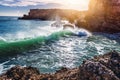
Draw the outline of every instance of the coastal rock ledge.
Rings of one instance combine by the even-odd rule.
[[[5,73],[0,76],[0,80],[120,80],[120,54],[114,51],[112,52],[110,52],[106,54],[98,56],[96,56],[92,59],[84,61],[82,65],[78,68],[70,69],[62,67],[61,70],[57,71],[53,74],[41,74],[36,68],[30,67],[24,67],[16,66],[12,68]]]

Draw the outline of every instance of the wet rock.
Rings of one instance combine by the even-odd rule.
[[[9,70],[4,74],[3,78],[7,79],[18,80],[27,80],[33,75],[39,75],[39,70],[38,72],[37,68],[29,67],[24,67],[16,66],[14,67]]]
[[[118,52],[113,52],[115,53],[112,53],[109,60],[107,66],[108,64],[108,68],[110,68],[116,75],[116,76],[120,78],[120,54],[116,53]]]
[[[107,67],[109,69],[114,72],[115,75],[119,78],[120,78],[120,54],[115,51],[114,51],[112,52],[111,52],[107,54],[106,54],[103,56],[101,56],[94,58],[94,61],[96,61]]]
[[[92,59],[91,59],[84,61],[82,65],[78,68],[70,69],[63,67],[59,70],[52,74],[53,73],[49,74],[45,74],[39,73],[39,72],[36,68],[28,67],[23,67],[17,66],[12,68],[5,73],[0,76],[0,80],[5,80],[9,79],[14,80],[120,80],[120,53],[118,53],[115,51],[102,55],[98,56],[96,56]]]
[[[80,75],[80,78],[79,76],[80,80],[119,80],[119,78],[117,78],[117,76],[109,69],[105,66],[98,62],[91,61],[87,61],[84,65],[80,66],[80,73],[79,71]]]

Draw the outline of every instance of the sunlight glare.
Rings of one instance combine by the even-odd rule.
[[[87,10],[88,8],[89,0],[61,0],[61,4],[65,5],[63,7],[71,9],[83,10]]]

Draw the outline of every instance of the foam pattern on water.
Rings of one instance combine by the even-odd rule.
[[[60,67],[64,66],[69,68],[73,68],[79,66],[82,62],[82,61],[86,59],[91,58],[96,55],[99,55],[108,52],[112,50],[116,50],[116,51],[120,52],[120,47],[119,39],[115,40],[105,36],[103,35],[95,34],[89,37],[88,37],[69,36],[65,36],[58,39],[57,40],[49,41],[45,44],[44,44],[37,49],[28,51],[17,55],[18,56],[10,57],[8,58],[9,62],[3,65],[6,66],[9,68],[11,65],[15,65],[28,66],[36,67],[41,71],[39,72],[45,73],[54,72],[56,70],[60,69]]]

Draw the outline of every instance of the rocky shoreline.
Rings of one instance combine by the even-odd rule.
[[[111,52],[110,52],[106,54],[98,56],[96,56],[92,59],[90,59],[82,62],[84,63],[80,66],[80,67],[72,69],[64,68],[64,67],[52,74],[41,74],[38,70],[37,68],[29,67],[24,67],[16,66],[12,68],[5,73],[0,76],[0,80],[120,80],[120,53],[118,53],[114,51],[113,51]]]
[[[43,74],[38,71],[37,68],[30,67],[26,67],[16,66],[12,68],[5,73],[0,76],[0,80],[120,80],[120,53],[116,52],[117,51],[113,51],[106,54],[98,56],[96,56],[92,59],[90,59],[82,62],[84,63],[77,68],[72,69],[64,68],[64,67],[52,74]],[[80,16],[82,17],[79,19],[78,19],[76,25],[81,28],[81,27],[86,29],[92,32],[103,32],[112,33],[116,33],[120,32],[120,0],[90,0],[89,9],[85,17]],[[66,18],[68,18],[70,22],[74,22],[75,19],[78,18],[79,15],[78,13],[77,16],[73,17],[68,17],[72,15],[70,15]],[[25,14],[23,18],[20,19],[30,19],[37,18],[36,16],[34,17],[30,17],[26,15]],[[47,17],[48,20],[49,18],[49,14],[44,13],[44,15],[42,16],[48,15]],[[35,14],[33,13],[29,13],[29,15],[33,16]],[[43,21],[44,19],[45,21],[46,17],[43,17]],[[58,12],[59,13],[62,11]]]

